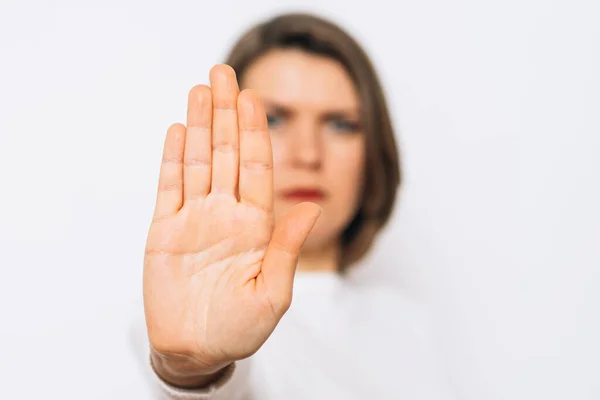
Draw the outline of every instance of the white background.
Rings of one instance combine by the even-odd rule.
[[[377,247],[368,275],[395,278],[399,286],[430,304],[438,325],[441,350],[461,399],[600,399],[600,22],[599,4],[594,1],[371,0],[367,2],[341,0],[169,1],[159,5],[146,1],[2,1],[0,10],[0,390],[2,399],[97,399],[144,398],[129,342],[130,310],[140,305],[143,246],[153,207],[164,134],[171,122],[184,122],[187,92],[196,83],[206,83],[210,66],[221,61],[235,38],[249,25],[282,10],[316,11],[335,20],[355,35],[371,54],[386,88],[402,148],[406,182],[395,218]],[[87,388],[92,392],[81,396],[73,391]]]

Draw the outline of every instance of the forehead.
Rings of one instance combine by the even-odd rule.
[[[357,109],[359,105],[358,97],[352,80],[340,62],[323,56],[310,54],[300,50],[290,49],[270,50],[251,64],[243,76],[242,86],[253,89],[267,102],[272,102],[297,108],[316,109]]]

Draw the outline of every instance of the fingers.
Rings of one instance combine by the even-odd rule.
[[[156,220],[176,214],[182,206],[183,198],[182,190],[183,186],[183,160],[186,129],[182,124],[174,124],[169,129],[166,136],[163,153],[163,157],[160,171],[159,182],[154,218]]]
[[[236,195],[238,179],[239,148],[237,108],[238,85],[234,70],[226,65],[217,65],[210,70],[210,80],[213,96],[212,149],[212,192]]]
[[[321,209],[317,204],[305,202],[297,205],[276,224],[272,237],[266,252],[261,271],[264,276],[264,283],[275,311],[282,316],[291,304],[293,282],[298,256],[305,241],[321,213]]]
[[[259,207],[268,212],[272,212],[273,194],[273,161],[271,145],[265,110],[263,104],[251,90],[243,90],[238,97],[238,108],[240,147],[239,189],[240,201]]]
[[[183,176],[184,184],[184,197],[186,201],[204,197],[209,193],[211,185],[211,165],[212,153],[211,149],[212,97],[212,92],[209,87],[202,85],[197,85],[190,91],[188,99],[187,122],[187,128],[185,144]]]

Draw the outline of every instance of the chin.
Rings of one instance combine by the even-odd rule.
[[[319,220],[312,230],[305,242],[303,247],[303,251],[317,251],[337,240],[342,231],[341,227],[337,227],[338,224],[333,223],[324,219],[319,219]]]
[[[312,252],[320,250],[324,245],[327,241],[317,235],[315,235],[311,233],[307,239],[306,240],[302,249],[303,252]]]

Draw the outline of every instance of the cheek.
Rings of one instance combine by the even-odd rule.
[[[345,214],[354,214],[362,189],[364,170],[364,145],[361,139],[357,138],[346,143],[333,143],[330,147],[328,156],[325,162],[325,168],[328,187],[331,189],[332,201],[333,205],[341,212]]]

